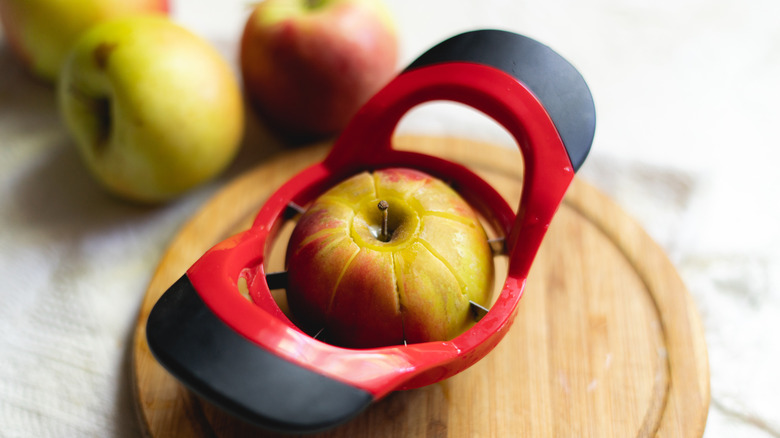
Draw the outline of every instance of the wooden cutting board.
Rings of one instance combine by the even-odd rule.
[[[499,346],[484,359],[457,376],[424,388],[394,393],[374,404],[351,422],[320,435],[331,437],[691,437],[703,435],[709,403],[709,370],[701,322],[689,294],[668,258],[641,228],[604,195],[576,178],[534,262],[514,325]],[[273,436],[228,415],[187,391],[152,358],[145,337],[146,318],[157,299],[201,254],[216,243],[247,226],[268,195],[301,168],[324,157],[327,145],[284,153],[241,176],[218,193],[174,238],[147,290],[138,319],[133,348],[133,383],[140,421],[148,437],[214,437]],[[521,190],[522,158],[516,151],[461,139],[404,136],[396,139],[396,147],[423,151],[467,164],[500,191],[515,206]]]

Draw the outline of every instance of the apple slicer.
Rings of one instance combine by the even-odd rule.
[[[229,238],[207,251],[156,303],[147,320],[147,340],[154,357],[183,384],[213,404],[245,420],[268,429],[294,433],[316,432],[343,423],[392,391],[420,387],[451,377],[486,356],[505,335],[513,322],[530,267],[552,219],[572,179],[589,152],[595,131],[595,106],[585,81],[573,66],[547,46],[523,36],[498,30],[479,30],[455,36],[428,50],[365,104],[336,141],[326,158],[295,175],[267,199],[248,230]],[[341,348],[315,339],[297,328],[280,309],[269,291],[284,286],[284,276],[266,272],[265,259],[282,224],[289,219],[292,206],[306,206],[327,189],[358,172],[389,167],[412,167],[449,182],[503,238],[509,273],[494,304],[474,326],[452,340],[366,349]],[[401,117],[420,103],[443,100],[462,103],[486,114],[507,130],[516,141],[524,159],[517,166],[523,170],[522,198],[516,212],[492,186],[466,167],[439,157],[392,148],[392,135]],[[252,301],[245,299],[236,285],[245,279]]]

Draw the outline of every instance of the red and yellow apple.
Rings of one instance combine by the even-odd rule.
[[[88,169],[109,191],[124,198],[144,202],[163,202],[216,176],[232,162],[243,136],[244,112],[240,87],[235,73],[217,51],[205,40],[162,16],[133,16],[102,22],[92,27],[77,40],[64,65],[57,89],[60,111]]]
[[[365,348],[408,343],[449,340],[461,333],[473,323],[469,300],[486,307],[491,294],[494,274],[492,255],[485,232],[473,210],[458,194],[440,180],[421,172],[404,167],[361,173],[337,185],[318,197],[300,218],[289,240],[286,258],[288,276],[287,297],[293,317],[302,328],[311,334],[321,333],[322,338],[334,344],[352,348]]]
[[[132,14],[147,13],[167,13],[169,8],[168,0],[0,0],[0,15],[5,33],[13,51],[35,75],[49,82],[55,81],[61,66],[71,46],[81,33],[98,22],[113,18]]]
[[[327,137],[339,132],[363,104],[397,73],[398,43],[394,23],[381,0],[265,0],[257,5],[246,22],[240,44],[240,64],[245,90],[250,101],[272,130],[293,141],[303,141]]]

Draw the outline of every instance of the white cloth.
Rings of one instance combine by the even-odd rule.
[[[776,336],[780,329],[780,215],[775,187],[780,187],[778,166],[780,79],[780,3],[775,0],[661,0],[650,2],[615,0],[555,0],[528,2],[513,0],[391,0],[389,4],[400,29],[403,66],[428,47],[456,33],[477,28],[499,28],[520,32],[546,43],[574,63],[588,81],[596,101],[598,125],[593,151],[579,175],[611,196],[663,246],[682,275],[701,312],[705,326],[711,370],[712,404],[705,437],[780,437],[780,378],[780,350]],[[105,195],[86,173],[59,118],[52,89],[25,76],[3,40],[0,44],[0,279],[0,437],[139,436],[129,379],[130,341],[141,297],[166,246],[179,228],[224,182],[261,158],[263,152],[249,151],[224,177],[164,207],[148,208],[128,204]],[[213,42],[236,67],[237,42],[251,3],[244,0],[174,0],[173,18]],[[502,130],[460,108],[433,105],[413,112],[402,124],[401,131],[458,135],[506,143]],[[263,144],[246,144],[246,148],[262,148]]]

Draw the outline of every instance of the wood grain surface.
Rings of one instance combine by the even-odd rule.
[[[701,322],[693,303],[672,263],[644,231],[603,194],[576,178],[553,222],[533,266],[515,323],[500,345],[480,362],[451,379],[419,389],[393,393],[377,402],[351,422],[317,436],[340,437],[697,437],[703,434],[709,403],[709,369]],[[274,436],[228,415],[187,391],[152,358],[145,337],[146,318],[157,299],[200,255],[217,242],[246,227],[269,194],[299,170],[325,156],[327,145],[285,152],[236,179],[213,198],[187,223],[173,240],[150,283],[139,314],[133,348],[133,383],[140,422],[148,437],[221,437]],[[518,151],[456,138],[405,136],[394,139],[397,148],[412,148],[466,164],[500,191],[515,206],[521,191],[522,159]],[[282,256],[274,255],[277,264]]]

